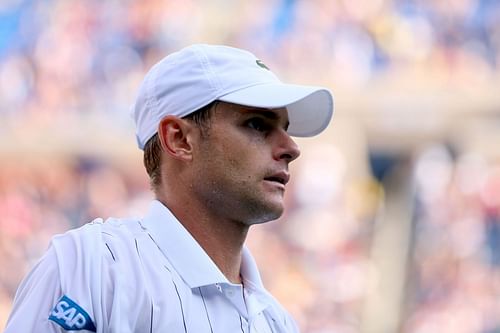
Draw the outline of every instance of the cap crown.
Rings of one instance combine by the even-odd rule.
[[[139,146],[142,149],[147,141],[156,133],[158,125],[162,118],[168,115],[183,117],[222,97],[226,94],[259,84],[280,83],[279,79],[251,53],[244,50],[226,46],[200,44],[196,44],[169,55],[152,67],[146,75],[141,87],[134,107],[133,114],[137,129],[137,138]]]

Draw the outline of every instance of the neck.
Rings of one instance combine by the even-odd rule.
[[[240,271],[242,255],[242,250],[248,231],[249,227],[239,222],[230,220],[217,216],[210,216],[207,211],[193,205],[192,200],[188,208],[182,203],[189,202],[188,198],[182,198],[177,194],[174,196],[162,197],[158,197],[158,200],[168,207],[180,222],[188,231],[214,262],[230,282],[235,283],[241,283]]]

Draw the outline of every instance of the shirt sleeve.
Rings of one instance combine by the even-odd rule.
[[[80,228],[69,231],[64,234],[54,236],[48,250],[22,282],[19,287],[14,300],[13,308],[7,323],[5,333],[19,333],[42,332],[55,333],[73,331],[97,332],[96,323],[102,333],[103,321],[101,315],[101,258],[100,253],[101,233],[100,224],[88,224]]]
[[[49,248],[45,254],[21,283],[15,297],[12,311],[8,320],[5,333],[29,333],[33,332],[58,333],[77,331],[82,332],[114,333],[145,332],[141,327],[149,327],[151,322],[151,298],[143,284],[140,262],[140,257],[134,255],[136,244],[126,231],[109,223],[104,231],[103,222],[96,221],[53,237]]]
[[[7,323],[4,333],[35,332],[57,333],[64,332],[61,327],[49,320],[50,314],[61,294],[60,280],[56,254],[54,249],[51,245],[48,250],[22,282],[17,291],[14,301],[13,308]]]

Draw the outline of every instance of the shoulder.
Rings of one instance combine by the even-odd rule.
[[[139,233],[140,227],[139,220],[123,219],[109,219],[104,222],[103,219],[99,218],[76,229],[70,230],[63,234],[57,235],[52,238],[51,243],[56,253],[59,264],[68,265],[80,265],[97,260],[101,260],[103,256],[107,257],[109,253],[109,248],[112,245],[123,250],[134,243],[134,237]]]
[[[150,331],[153,320],[153,307],[154,297],[158,298],[158,289],[153,287],[160,285],[164,301],[176,298],[175,285],[161,282],[171,279],[163,267],[162,256],[158,248],[138,219],[97,219],[81,227],[53,237],[49,249],[19,287],[8,326],[7,332],[30,332],[34,331],[59,332],[62,328],[67,329],[86,328],[91,331],[104,332],[143,332]]]
[[[72,330],[78,327],[93,331],[109,327],[108,315],[118,306],[114,303],[115,295],[119,290],[115,288],[117,278],[123,270],[120,266],[115,264],[110,253],[107,249],[106,243],[111,243],[117,248],[116,244],[130,242],[134,235],[133,227],[126,227],[127,222],[132,226],[134,222],[121,220],[106,222],[96,220],[81,227],[53,237],[50,246],[44,255],[23,280],[17,291],[6,332],[32,332],[36,331],[53,332],[58,332],[62,329]],[[140,288],[135,288],[133,297],[146,294]],[[142,300],[148,300],[144,295]]]
[[[115,327],[141,327],[147,324],[145,318],[149,317],[152,296],[146,287],[144,269],[137,248],[137,244],[146,238],[147,234],[142,228],[139,220],[129,219],[112,219],[105,220],[97,219],[81,227],[53,237],[51,244],[54,250],[60,283],[61,295],[65,295],[80,305],[85,305],[92,309],[91,314],[97,323]]]
[[[105,221],[97,219],[78,228],[70,230],[63,234],[54,236],[51,242],[51,246],[54,250],[56,263],[58,267],[62,292],[77,288],[85,289],[107,293],[111,289],[115,289],[119,285],[140,283],[141,275],[136,273],[141,268],[140,259],[136,251],[138,239],[144,238],[145,234],[141,229],[139,220],[110,218]]]

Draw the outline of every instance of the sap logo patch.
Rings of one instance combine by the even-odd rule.
[[[87,330],[92,332],[96,332],[96,328],[92,320],[85,310],[84,310],[76,303],[68,297],[64,295],[58,302],[55,306],[50,315],[48,319],[53,321],[68,331]]]

